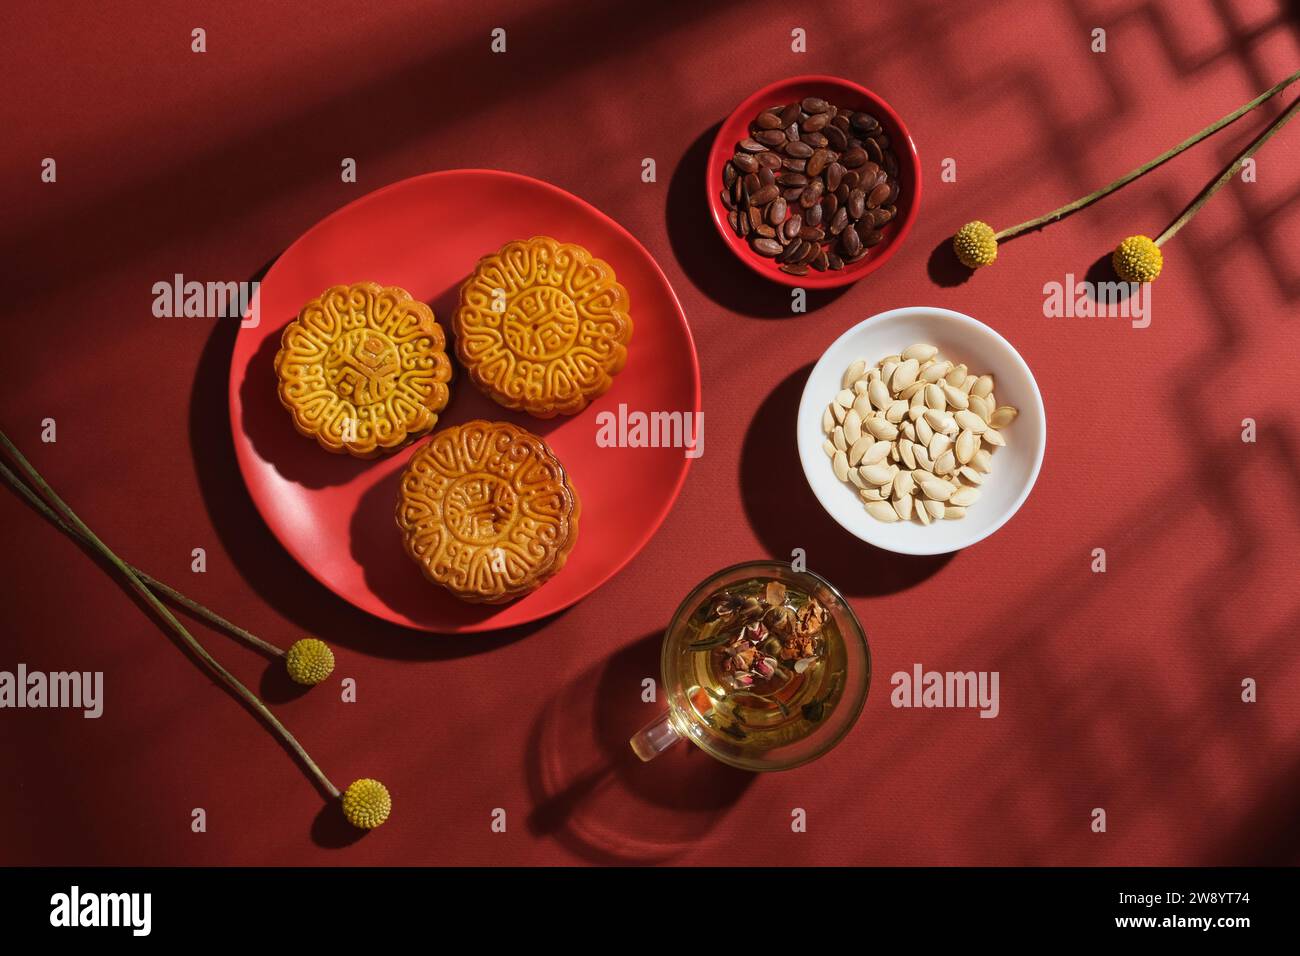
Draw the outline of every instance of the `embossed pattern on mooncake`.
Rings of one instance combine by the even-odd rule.
[[[452,372],[444,334],[430,308],[400,288],[364,282],[332,287],[308,303],[282,333],[280,350],[275,360],[281,402],[292,414],[295,428],[330,452],[368,459],[432,430],[448,400]]]
[[[402,476],[396,518],[407,550],[428,579],[470,603],[503,603],[533,591],[562,568],[577,539],[580,503],[563,467],[542,438],[509,423],[476,421],[440,430],[415,453]]]
[[[505,407],[543,418],[577,413],[610,388],[613,378],[624,366],[633,329],[628,296],[609,265],[580,246],[542,237],[508,243],[495,254],[484,257],[460,291],[459,305],[452,318],[458,356],[476,386]]]

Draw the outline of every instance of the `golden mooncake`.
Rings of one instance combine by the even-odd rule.
[[[576,414],[611,387],[613,378],[624,366],[633,329],[628,295],[610,266],[581,246],[537,236],[531,240],[510,242],[494,254],[484,257],[460,289],[459,304],[452,318],[457,354],[475,385],[506,408],[524,411],[541,418]]]
[[[284,330],[275,363],[281,403],[292,413],[294,426],[302,435],[313,438],[327,451],[371,459],[433,429],[448,400],[452,369],[446,350],[446,339],[430,308],[401,288],[364,282],[332,287],[308,303]]]
[[[476,421],[439,430],[415,453],[402,476],[396,516],[406,549],[427,578],[466,602],[493,604],[509,601],[535,590],[562,568],[577,539],[580,503],[563,466],[541,438],[511,423]]]

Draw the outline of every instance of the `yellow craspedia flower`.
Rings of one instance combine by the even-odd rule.
[[[286,666],[291,679],[300,684],[312,686],[320,683],[330,676],[335,666],[335,658],[329,646],[319,639],[305,638],[297,641],[289,649],[286,655]]]
[[[992,264],[996,260],[998,246],[994,231],[986,222],[976,220],[968,223],[959,229],[953,239],[953,248],[960,262],[972,270]]]
[[[1125,282],[1145,283],[1153,281],[1162,271],[1163,259],[1161,250],[1152,239],[1144,235],[1138,235],[1125,238],[1115,250],[1112,257],[1112,263],[1116,273]]]
[[[344,816],[353,826],[363,829],[373,829],[384,823],[391,813],[392,805],[391,797],[386,787],[378,781],[370,778],[362,778],[349,785],[342,797]]]

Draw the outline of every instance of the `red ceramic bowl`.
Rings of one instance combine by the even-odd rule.
[[[883,265],[895,252],[911,230],[919,209],[921,194],[921,173],[918,153],[909,131],[897,113],[879,95],[849,80],[825,75],[806,75],[786,79],[762,88],[742,102],[721,125],[709,154],[706,181],[708,199],[713,221],[724,242],[744,264],[765,278],[796,288],[833,288],[853,283]],[[734,154],[737,142],[749,135],[749,124],[764,109],[801,100],[810,96],[821,97],[839,108],[868,112],[875,116],[888,136],[899,165],[899,193],[896,218],[885,226],[885,238],[862,258],[840,270],[820,272],[810,270],[806,277],[783,273],[775,262],[754,252],[746,240],[736,235],[727,221],[728,211],[722,202],[723,168]]]

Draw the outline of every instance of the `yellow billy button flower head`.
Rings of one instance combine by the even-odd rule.
[[[335,666],[335,658],[328,645],[316,638],[303,638],[294,643],[289,649],[285,656],[287,670],[292,680],[303,685],[314,686],[328,679]]]
[[[977,220],[968,223],[958,230],[953,239],[953,247],[958,259],[963,265],[972,270],[992,264],[997,258],[998,244],[994,230],[985,222]]]
[[[378,781],[370,778],[364,778],[352,782],[342,795],[343,811],[348,822],[361,829],[373,829],[383,824],[390,815],[392,807],[391,797],[386,787]]]
[[[1154,281],[1160,274],[1163,264],[1163,256],[1160,249],[1152,239],[1144,235],[1138,235],[1125,238],[1113,252],[1112,263],[1116,273],[1123,281],[1133,283],[1146,283]]]

